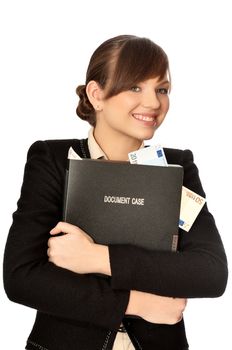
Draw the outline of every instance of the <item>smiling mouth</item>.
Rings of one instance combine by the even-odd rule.
[[[136,119],[140,121],[147,122],[156,123],[156,120],[157,116],[155,115],[151,115],[144,113],[146,114],[134,113],[131,115]]]

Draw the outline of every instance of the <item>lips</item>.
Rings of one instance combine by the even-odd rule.
[[[156,125],[156,123],[157,115],[153,114],[145,113],[133,113],[132,116],[137,120],[149,125]]]

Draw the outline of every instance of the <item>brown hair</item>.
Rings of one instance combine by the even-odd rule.
[[[96,126],[96,118],[95,111],[89,100],[86,93],[86,86],[90,80],[94,80],[100,85],[102,89],[106,88],[106,94],[105,99],[109,98],[129,89],[135,84],[153,77],[160,77],[161,80],[169,70],[168,57],[162,48],[147,38],[143,38],[131,35],[122,35],[109,39],[101,44],[94,52],[90,60],[86,76],[86,85],[79,85],[75,91],[79,97],[79,103],[76,110],[77,115],[82,119],[88,121],[92,126]]]

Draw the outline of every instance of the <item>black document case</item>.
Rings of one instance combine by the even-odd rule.
[[[178,230],[180,209],[181,193],[183,178],[183,168],[179,166],[160,166],[138,165],[122,162],[86,159],[68,159],[69,168],[66,175],[63,218],[65,221],[78,226],[91,236],[95,242],[103,244],[130,244],[140,246],[148,249],[176,251],[177,246]]]

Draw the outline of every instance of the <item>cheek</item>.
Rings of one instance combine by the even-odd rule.
[[[126,113],[135,108],[135,107],[138,103],[138,96],[135,95],[137,94],[133,94],[126,92],[125,92],[120,95],[118,95],[117,103],[117,107],[122,111],[126,112]]]
[[[169,104],[170,106],[169,102],[169,98],[168,97],[164,97],[166,98],[162,101],[162,109],[164,113],[167,113],[169,109]]]
[[[109,126],[115,128],[113,127],[117,127],[118,123],[120,123],[121,117],[122,114],[120,109],[118,108],[116,108],[116,109],[111,106],[104,109],[104,117],[103,117],[105,121],[108,125]]]

